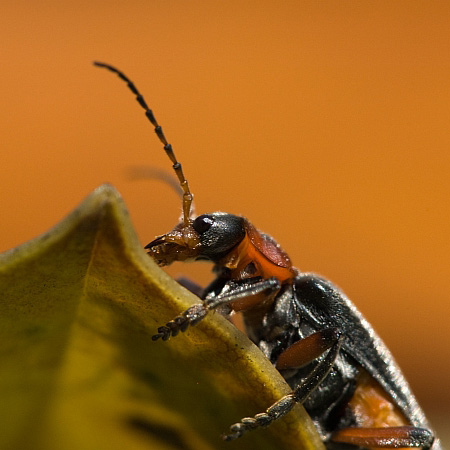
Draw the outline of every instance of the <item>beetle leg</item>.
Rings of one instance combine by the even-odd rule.
[[[224,440],[228,441],[236,439],[240,437],[246,432],[261,427],[267,426],[275,420],[285,415],[297,404],[302,404],[309,396],[321,383],[330,371],[339,352],[343,336],[337,333],[335,340],[325,357],[321,360],[305,380],[290,393],[284,396],[270,407],[263,413],[257,414],[256,416],[243,418],[240,422],[233,424],[230,428],[230,433],[223,436]]]
[[[379,448],[392,448],[415,447],[420,447],[424,449],[429,449],[433,443],[434,437],[429,430],[412,426],[399,426],[397,427],[375,428],[363,428],[353,427],[345,428],[336,432],[331,439],[333,442],[337,442],[351,444],[362,447]]]
[[[276,362],[276,368],[279,370],[297,368],[301,367],[314,360],[324,353],[327,350],[339,339],[340,334],[337,328],[328,328],[312,334],[302,339],[298,340],[281,353]]]
[[[274,277],[267,279],[260,279],[258,278],[249,280],[235,281],[228,282],[218,295],[205,296],[207,297],[203,300],[209,309],[214,309],[219,306],[245,298],[263,293],[268,295],[273,294],[280,289],[280,282]]]
[[[171,336],[176,336],[180,331],[184,332],[190,325],[194,325],[202,320],[207,314],[211,310],[239,299],[265,292],[272,293],[278,291],[280,287],[279,281],[274,278],[264,280],[246,281],[240,283],[236,282],[225,286],[229,289],[218,294],[204,299],[203,303],[193,305],[185,311],[165,325],[158,328],[158,333],[152,336],[152,340],[156,341],[160,338],[165,341]]]

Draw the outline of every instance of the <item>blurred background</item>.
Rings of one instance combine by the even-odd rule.
[[[104,181],[113,183],[124,197],[143,245],[174,226],[180,213],[180,201],[170,187],[156,180],[131,180],[129,166],[149,166],[171,173],[170,164],[135,98],[115,76],[92,66],[93,59],[119,66],[143,92],[184,167],[200,213],[220,210],[245,215],[258,227],[278,239],[300,270],[318,272],[339,284],[378,331],[393,352],[435,427],[445,434],[449,415],[450,325],[450,268],[449,205],[450,183],[450,4],[446,1],[256,1],[76,1],[17,1],[4,3],[0,19],[1,60],[0,118],[2,155],[0,161],[1,252],[45,232],[80,203],[85,196]],[[204,284],[211,278],[209,265],[178,265],[170,270],[173,275],[183,273]]]

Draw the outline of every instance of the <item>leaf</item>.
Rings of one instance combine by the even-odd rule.
[[[262,411],[290,390],[280,375],[249,340],[217,313],[181,335],[166,342],[150,340],[157,328],[198,300],[163,272],[141,249],[120,196],[112,187],[106,185],[97,189],[68,217],[48,233],[0,256],[0,449],[62,450],[207,449],[304,449],[323,448],[311,422],[300,406],[266,429],[254,431],[231,443],[222,442],[219,435],[242,418]]]

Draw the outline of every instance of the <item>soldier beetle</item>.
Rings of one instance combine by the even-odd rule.
[[[263,412],[253,417],[247,417],[234,424],[223,438],[230,441],[240,437],[248,431],[267,426],[290,411],[295,404],[302,403],[310,415],[327,448],[381,448],[420,447],[424,449],[441,450],[440,443],[431,430],[424,415],[390,352],[354,305],[339,288],[326,279],[310,273],[302,273],[293,266],[289,257],[273,238],[257,229],[244,217],[221,212],[215,212],[192,217],[193,197],[181,166],[153,113],[136,87],[124,73],[109,64],[94,62],[96,66],[107,69],[120,77],[127,85],[145,112],[172,163],[183,192],[182,219],[171,231],[156,238],[145,247],[152,258],[161,266],[169,265],[173,262],[207,260],[213,263],[216,278],[201,294],[199,303],[189,308],[157,330],[152,340],[167,340],[201,321],[211,311],[217,309],[226,316],[235,311],[242,312],[247,334],[282,374],[292,389],[291,393],[283,397]]]

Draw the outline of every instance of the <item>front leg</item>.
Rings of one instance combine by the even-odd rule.
[[[220,293],[210,292],[201,303],[192,306],[165,325],[158,328],[158,333],[151,337],[155,341],[160,338],[165,341],[171,336],[176,336],[180,331],[184,332],[190,325],[194,325],[201,321],[207,315],[209,311],[213,310],[220,306],[228,304],[234,301],[253,296],[263,293],[268,296],[272,296],[278,292],[280,288],[280,282],[275,278],[264,279],[258,278],[254,278],[243,280],[226,282]]]

